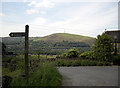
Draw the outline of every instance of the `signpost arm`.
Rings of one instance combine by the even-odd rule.
[[[28,84],[28,76],[29,72],[28,61],[28,47],[29,47],[28,45],[29,41],[28,43],[29,38],[28,40],[29,36],[28,38],[29,34],[28,36],[29,32],[29,25],[26,25],[25,28],[25,74],[27,81]]]

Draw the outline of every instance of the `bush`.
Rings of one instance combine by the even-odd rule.
[[[72,66],[81,66],[81,61],[80,60],[76,60],[72,62]]]
[[[92,51],[90,52],[85,52],[80,55],[80,57],[84,58],[82,59],[87,59],[94,60],[94,55]]]
[[[119,65],[120,67],[120,54],[116,55],[113,55],[112,60],[113,64],[115,65]]]
[[[2,87],[5,88],[9,88],[11,83],[12,79],[10,76],[4,75],[6,76],[2,76]]]
[[[56,66],[64,66],[64,61],[57,61],[56,64]]]
[[[73,58],[79,57],[78,56],[78,51],[75,47],[74,49],[71,49],[66,52],[62,54],[62,57]]]
[[[64,65],[69,67],[70,66],[72,65],[72,61],[66,61],[64,64]]]

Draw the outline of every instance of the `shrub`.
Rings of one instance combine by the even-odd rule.
[[[56,66],[64,66],[64,61],[57,61],[56,64]]]
[[[72,48],[74,49],[71,49],[66,52],[62,54],[62,58],[63,57],[73,58],[78,57],[78,50],[76,48]]]
[[[2,87],[5,88],[9,88],[12,80],[13,79],[9,76],[6,75],[2,77]]]
[[[64,65],[70,67],[68,66],[72,66],[72,61],[66,61],[64,64]]]
[[[120,66],[120,54],[116,55],[113,55],[112,60],[113,64],[118,65]]]
[[[85,52],[80,55],[80,57],[84,58],[82,59],[87,59],[94,60],[94,55],[92,51],[90,52]]]
[[[72,62],[72,66],[81,66],[81,61],[80,60],[76,60]]]

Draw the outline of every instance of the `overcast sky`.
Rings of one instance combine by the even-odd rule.
[[[57,0],[24,0],[20,2],[14,2],[7,0],[10,2],[5,1],[7,2],[3,2],[2,0],[0,7],[1,12],[0,13],[0,23],[2,28],[0,30],[0,38],[1,36],[3,37],[8,36],[10,32],[24,32],[25,30],[24,28],[27,23],[30,27],[30,33],[29,33],[31,37],[42,36],[44,36],[55,33],[68,33],[81,35],[95,37],[99,34],[103,33],[105,29],[109,30],[118,29],[118,4],[117,0],[113,0],[116,1],[110,0],[112,2],[108,2],[108,0],[105,2],[99,2],[95,0],[90,2],[90,0],[88,1],[83,2],[83,0]]]

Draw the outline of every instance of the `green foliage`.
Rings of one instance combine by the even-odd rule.
[[[11,85],[12,87],[16,86],[34,86],[36,87],[41,86],[45,87],[43,86],[60,86],[60,83],[62,78],[58,71],[57,70],[54,66],[54,64],[50,63],[41,63],[38,65],[40,65],[38,69],[35,70],[35,72],[30,74],[29,77],[29,84],[27,85],[26,83],[26,79],[25,78],[20,76],[16,78],[13,79]]]
[[[58,71],[57,70],[54,64],[55,63],[49,62],[44,62],[46,61],[40,62],[35,62],[35,60],[38,60],[38,56],[37,55],[33,55],[29,56],[29,60],[33,60],[32,61],[34,60],[35,63],[33,64],[38,65],[38,67],[34,67],[31,69],[29,69],[29,83],[28,85],[26,84],[26,80],[25,77],[23,77],[25,69],[24,70],[24,66],[25,68],[24,63],[25,65],[24,60],[24,56],[22,55],[14,57],[5,57],[4,60],[2,68],[2,74],[4,75],[12,78],[13,79],[9,81],[9,79],[8,82],[9,82],[8,86],[14,87],[25,86],[58,86],[60,85],[62,78]],[[12,65],[16,65],[16,69],[12,71],[11,70],[11,66],[14,66]],[[7,82],[4,80],[6,80],[8,79],[3,79],[4,81],[3,82],[3,86],[7,85]],[[45,56],[40,56],[41,60],[45,59]],[[5,66],[5,63],[7,63],[7,66]],[[52,58],[50,57],[48,56],[48,58]]]
[[[5,56],[7,52],[6,50],[6,46],[3,42],[2,45],[2,55]],[[1,45],[1,41],[0,43]]]
[[[110,59],[112,55],[111,54],[113,51],[113,46],[112,41],[104,32],[102,35],[98,35],[94,45],[93,47],[93,51],[94,57],[95,59],[105,61],[110,61]]]
[[[111,66],[111,63],[109,62],[101,61],[87,60],[79,59],[73,60],[69,60],[65,59],[67,60],[60,59],[62,60],[55,61],[57,67],[58,66],[69,66],[67,67],[72,66]]]
[[[63,57],[74,58],[78,57],[78,50],[76,48],[72,48],[74,49],[71,49],[66,52],[62,54]]]
[[[92,60],[96,59],[94,57],[94,55],[92,51],[88,52],[85,52],[81,54],[80,53],[80,57],[85,58],[83,59],[88,59]]]
[[[11,84],[12,78],[10,76],[6,76],[6,75],[2,77],[2,87],[5,88],[9,88],[10,86],[10,82]],[[7,84],[7,85],[6,86],[6,84]]]
[[[102,35],[98,35],[94,45],[92,48],[92,51],[88,52],[85,52],[80,55],[80,57],[82,57],[86,59],[88,59],[100,61],[112,61],[112,54],[111,54],[113,51],[113,46],[112,41],[104,32]]]
[[[120,67],[120,54],[116,54],[118,55],[113,55],[112,57],[112,61],[114,65],[119,65]]]

